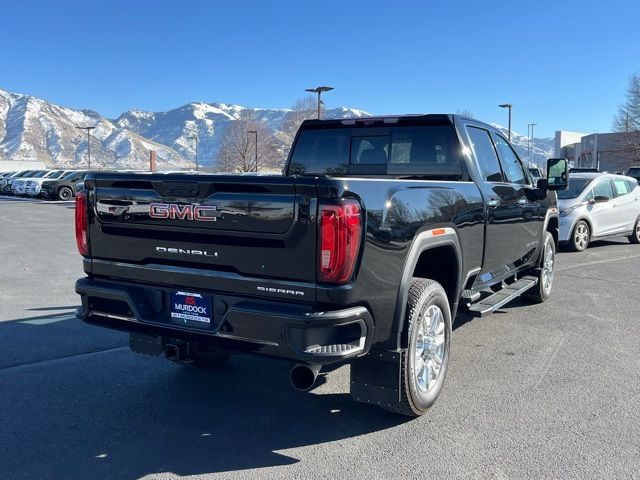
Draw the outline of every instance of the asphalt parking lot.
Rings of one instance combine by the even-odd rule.
[[[594,243],[584,254],[560,253],[552,298],[543,305],[531,306],[517,302],[489,317],[471,320],[460,314],[452,339],[452,361],[443,393],[435,407],[421,419],[409,420],[352,401],[348,395],[348,366],[323,374],[320,386],[308,394],[295,392],[288,383],[288,363],[240,355],[216,372],[199,372],[159,359],[129,353],[127,335],[84,325],[72,317],[78,301],[72,285],[82,272],[73,232],[73,204],[0,200],[0,386],[0,479],[122,479],[183,477],[239,479],[326,478],[640,478],[640,247],[623,240]]]

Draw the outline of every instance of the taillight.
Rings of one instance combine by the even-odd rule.
[[[76,194],[75,209],[75,230],[77,246],[79,253],[84,256],[87,256],[89,252],[88,245],[88,238],[87,229],[88,225],[87,206],[87,194],[85,189]]]
[[[362,232],[362,221],[360,204],[354,199],[343,199],[334,204],[321,204],[320,208],[319,223],[319,263],[318,276],[320,281],[334,283],[345,283],[349,281],[354,271],[359,250]]]

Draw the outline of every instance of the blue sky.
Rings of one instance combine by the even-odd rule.
[[[350,106],[378,114],[470,111],[481,120],[506,124],[506,111],[498,108],[497,103],[513,102],[514,130],[526,135],[527,123],[537,122],[536,136],[551,136],[557,128],[587,132],[608,131],[617,106],[623,100],[629,74],[640,70],[640,4],[637,0],[581,1],[352,1],[158,1],[50,2],[23,0],[2,5],[0,88],[35,95],[65,106],[93,109],[111,118],[128,109],[165,110],[193,101],[217,101],[257,107],[287,107],[309,87],[327,83],[337,88],[326,96],[327,107]]]

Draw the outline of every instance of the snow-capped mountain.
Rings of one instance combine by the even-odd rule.
[[[265,123],[272,131],[280,129],[290,109],[270,109],[252,108],[222,103],[210,103],[195,102],[164,112],[151,112],[136,110],[129,110],[113,121],[117,126],[131,130],[145,137],[165,145],[194,160],[196,153],[196,136],[198,140],[198,160],[200,164],[210,166],[215,164],[215,160],[224,132],[232,122],[238,119],[243,112],[248,112],[257,120]],[[341,107],[325,110],[323,114],[324,118],[344,118],[368,116],[369,114],[361,110]]]
[[[129,110],[114,120],[110,120],[91,110],[76,110],[59,106],[33,96],[11,93],[0,89],[0,160],[43,161],[48,167],[81,168],[87,166],[87,137],[85,131],[79,130],[75,126],[95,126],[91,133],[91,167],[108,168],[148,168],[149,149],[157,151],[158,167],[164,169],[193,168],[196,150],[196,136],[198,139],[198,160],[200,165],[213,166],[225,130],[245,112],[265,123],[273,132],[280,129],[290,110],[250,108],[232,104],[193,102],[165,112],[150,112],[139,110]],[[554,138],[535,138],[533,161],[541,165],[553,152]],[[343,107],[325,110],[323,118],[345,118],[370,116],[366,111]],[[512,131],[512,142],[521,158],[528,160],[528,138]],[[506,129],[499,125],[494,125],[505,133]]]
[[[149,150],[156,150],[159,168],[189,168],[193,165],[191,161],[169,147],[147,139],[132,131],[118,126],[91,110],[76,110],[62,107],[32,96],[12,93],[0,90],[0,160],[37,161],[44,162],[48,167],[76,168],[87,167],[87,136],[85,131],[79,130],[75,126],[96,126],[91,132],[91,166],[99,168],[144,168],[148,166]]]
[[[531,163],[544,168],[547,159],[553,157],[554,151],[554,138],[534,138],[533,147],[533,157]],[[529,163],[529,155],[530,150],[528,137],[513,131],[511,133],[511,142],[521,159],[527,164]],[[502,126],[497,124],[491,124],[501,131],[505,136],[508,136],[508,128]]]

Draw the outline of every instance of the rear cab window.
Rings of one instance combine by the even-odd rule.
[[[378,120],[378,125],[346,126],[338,128],[327,128],[322,124],[304,126],[299,133],[288,164],[287,175],[367,175],[416,176],[427,176],[444,179],[461,180],[464,176],[462,149],[454,124],[441,122],[411,124],[407,121],[400,124],[386,125]]]

